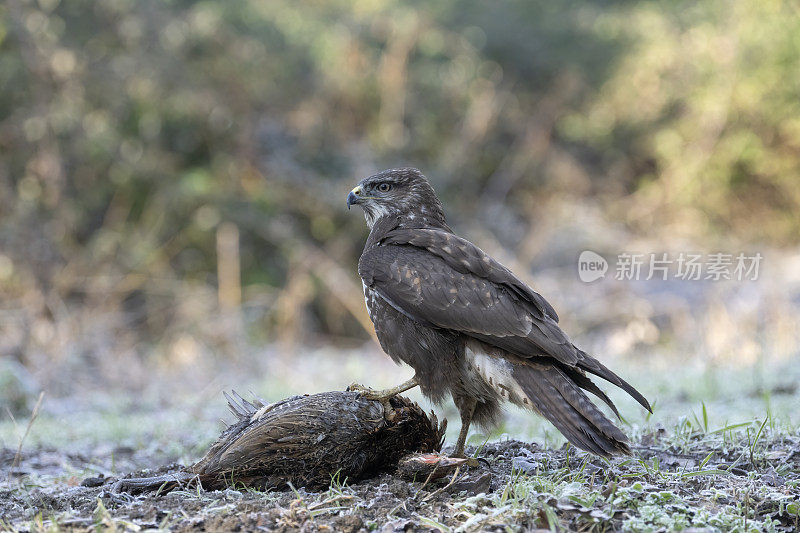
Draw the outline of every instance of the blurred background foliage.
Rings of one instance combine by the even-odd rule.
[[[585,0],[392,2],[387,0],[305,1],[6,0],[0,12],[0,356],[37,370],[37,378],[63,390],[108,374],[131,386],[148,378],[134,369],[196,363],[198,350],[235,357],[244,344],[363,343],[370,333],[354,266],[366,234],[362,217],[344,209],[345,193],[362,177],[389,166],[417,166],[434,181],[454,221],[488,249],[508,249],[524,268],[548,262],[533,235],[553,218],[584,220],[569,211],[584,206],[615,231],[660,242],[716,243],[742,242],[789,248],[800,242],[800,13],[796,2]],[[63,374],[60,362],[78,364],[86,372]]]

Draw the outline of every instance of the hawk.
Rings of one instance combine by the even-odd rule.
[[[590,401],[584,390],[596,395],[619,417],[617,409],[605,393],[588,377],[591,373],[621,388],[651,412],[650,404],[636,389],[574,344],[559,326],[557,313],[549,303],[505,267],[470,242],[456,235],[446,223],[443,207],[427,179],[416,168],[389,169],[364,179],[347,195],[347,206],[362,206],[370,232],[358,264],[366,306],[383,350],[396,362],[409,364],[415,371],[414,378],[392,389],[364,392],[373,399],[385,399],[418,385],[424,395],[437,404],[450,394],[459,410],[462,424],[453,456],[463,457],[467,433],[472,421],[490,429],[500,421],[504,401],[535,411],[546,418],[575,446],[601,456],[630,452],[626,436]]]

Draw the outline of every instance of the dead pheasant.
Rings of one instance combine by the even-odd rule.
[[[271,404],[256,400],[249,403],[234,392],[226,396],[230,410],[238,418],[220,436],[201,460],[179,472],[152,477],[120,479],[114,486],[115,491],[139,492],[159,489],[163,491],[199,482],[204,489],[213,490],[232,486],[244,486],[262,489],[279,488],[289,486],[315,488],[328,487],[334,474],[352,481],[372,476],[396,466],[401,458],[411,453],[440,451],[447,421],[439,425],[434,414],[429,418],[418,405],[401,396],[392,397],[387,404],[364,398],[357,392],[331,392],[293,397]]]

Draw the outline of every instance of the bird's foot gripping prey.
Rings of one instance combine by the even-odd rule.
[[[441,203],[426,178],[416,169],[390,169],[362,180],[347,196],[347,206],[362,206],[370,232],[358,265],[367,308],[383,350],[397,362],[405,362],[415,370],[415,379],[424,394],[436,403],[451,395],[461,415],[462,424],[454,456],[462,455],[471,422],[490,428],[499,422],[502,402],[510,402],[546,417],[573,445],[601,456],[630,452],[626,437],[587,397],[586,390],[607,404],[618,417],[617,409],[608,397],[588,376],[597,376],[623,389],[649,411],[650,404],[637,390],[593,357],[576,347],[558,325],[558,316],[552,306],[511,272],[472,243],[454,234],[447,224]]]
[[[419,385],[418,378],[415,376],[405,382],[395,387],[378,391],[372,389],[356,383],[351,384],[346,390],[359,392],[362,397],[369,400],[374,400],[383,403],[386,412],[391,412],[391,407],[388,403],[389,399],[399,394]],[[462,418],[462,426],[455,450],[451,457],[456,458],[465,458],[464,451],[469,422],[465,423]],[[470,458],[466,464],[470,466],[477,466],[477,461]]]
[[[364,399],[379,401],[383,405],[385,414],[390,417],[393,410],[390,404],[389,399],[418,385],[416,375],[407,381],[395,387],[378,391],[363,386],[357,383],[353,383],[347,387],[347,391],[358,392]]]
[[[408,390],[418,385],[418,381],[416,376],[403,383],[395,387],[379,391],[374,390],[356,383],[350,385],[347,390],[358,392],[366,399],[380,401],[384,401],[390,398]]]

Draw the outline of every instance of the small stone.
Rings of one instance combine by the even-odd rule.
[[[101,473],[100,475],[93,477],[89,477],[82,480],[80,485],[83,487],[97,487],[102,486],[105,482],[107,478]]]
[[[512,461],[512,465],[513,469],[517,471],[521,471],[526,474],[536,474],[536,473],[540,466],[538,462],[530,460],[527,458],[517,456]]]
[[[333,520],[334,530],[345,533],[357,533],[364,525],[363,521],[359,516],[350,514],[351,515],[346,515],[337,517]]]
[[[491,475],[489,472],[485,472],[475,478],[456,482],[450,487],[450,491],[456,493],[464,491],[471,495],[488,492],[491,485]]]

